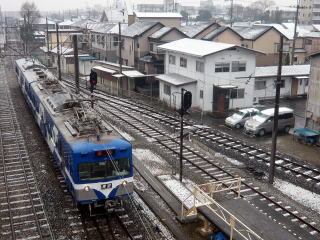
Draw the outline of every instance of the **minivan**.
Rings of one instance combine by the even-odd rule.
[[[253,134],[262,136],[266,134],[264,133],[272,132],[273,127],[274,123],[274,108],[270,108],[262,111],[247,121],[246,122],[244,128],[245,126],[245,132]],[[294,118],[293,109],[292,109],[285,107],[280,107],[279,109],[279,113],[278,130],[283,130],[288,133],[290,129],[294,127]]]
[[[243,127],[246,121],[250,118],[254,116],[258,113],[259,113],[259,110],[254,108],[245,108],[247,109],[242,109],[236,112],[232,115],[226,118],[225,120],[225,124],[230,127],[237,128]]]

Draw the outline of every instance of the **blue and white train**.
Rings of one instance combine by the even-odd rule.
[[[79,99],[67,92],[65,88],[45,67],[35,60],[23,58],[16,61],[16,74],[21,88],[26,100],[53,155],[55,160],[61,171],[66,181],[69,190],[75,202],[82,204],[89,204],[91,209],[92,207],[103,206],[115,200],[131,194],[133,190],[133,172],[132,149],[131,144],[110,130],[106,124],[102,122],[99,116],[85,99]]]

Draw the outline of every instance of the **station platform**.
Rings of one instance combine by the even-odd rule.
[[[220,206],[221,205],[241,221],[253,231],[259,235],[263,240],[295,240],[302,239],[295,236],[286,229],[284,229],[282,225],[278,224],[274,221],[262,213],[257,209],[253,206],[249,204],[246,200],[240,199],[233,199],[219,202]],[[230,227],[213,213],[207,206],[202,206],[197,209],[199,213],[206,217],[208,220],[227,234],[230,235]],[[233,239],[238,240],[243,240],[244,238],[234,231],[233,234]],[[302,238],[307,239],[309,238]]]
[[[264,207],[264,203],[261,203],[261,206],[257,207],[252,205],[247,201],[243,199],[230,199],[219,202],[219,204],[247,226],[254,232],[258,234],[263,240],[315,240],[317,239],[297,226],[293,227],[289,219],[283,216],[279,213],[277,217],[277,222],[270,218],[265,214],[258,210]],[[181,216],[181,208],[182,200],[173,189],[170,189],[161,178],[152,175],[152,174],[138,159],[134,157],[135,167],[136,169],[142,176],[168,205],[177,216]],[[230,227],[218,217],[206,206],[202,206],[197,208],[198,213],[203,216],[211,223],[216,226],[224,232],[230,235]],[[173,234],[178,238],[176,239],[188,239],[182,237],[183,233],[179,231],[177,232],[177,228],[173,228],[176,233]],[[241,240],[245,239],[234,231],[233,236],[233,240]],[[188,210],[188,206],[184,206],[184,210]],[[173,226],[168,226],[171,231]],[[283,227],[284,225],[289,227],[286,229]],[[260,238],[251,238],[255,240]],[[281,224],[277,223],[281,222]]]

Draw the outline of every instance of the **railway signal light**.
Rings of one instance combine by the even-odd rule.
[[[184,94],[183,99],[183,108],[185,112],[191,107],[192,103],[192,93],[190,91],[186,91]]]

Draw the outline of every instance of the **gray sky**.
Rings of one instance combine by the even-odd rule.
[[[41,11],[59,10],[63,10],[79,8],[84,8],[88,6],[92,6],[96,4],[106,5],[109,0],[33,0]],[[3,10],[11,11],[15,11],[19,10],[23,2],[27,0],[0,0],[0,5]],[[130,0],[133,4],[140,3],[162,3],[164,0]],[[276,2],[281,2],[281,5],[293,5],[297,0],[273,0]],[[256,0],[233,0],[237,3],[242,3],[246,4],[254,2]],[[199,3],[200,0],[179,0],[181,1],[191,3]],[[214,0],[214,3],[225,3],[225,0]]]

